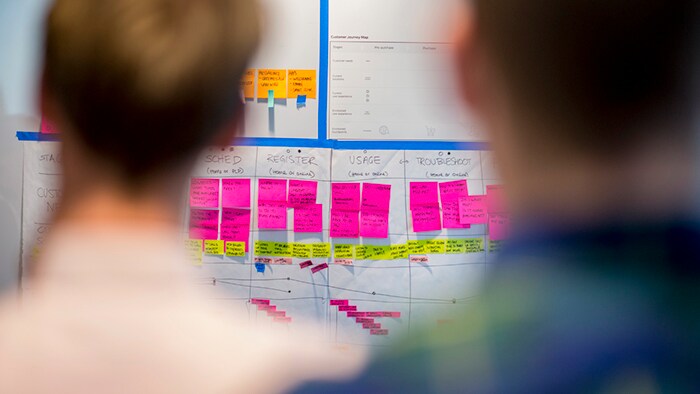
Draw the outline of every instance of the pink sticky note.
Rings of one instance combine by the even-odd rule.
[[[224,208],[222,212],[221,231],[221,239],[226,241],[235,242],[245,242],[245,249],[247,253],[249,250],[249,240],[251,224],[251,211],[248,209],[228,208]]]
[[[258,229],[277,230],[287,230],[287,207],[285,202],[278,202],[260,201],[258,204]]]
[[[223,179],[222,184],[222,192],[223,208],[251,208],[251,179]]]
[[[323,263],[312,268],[311,270],[313,274],[317,273],[321,271],[329,268],[328,264],[327,263]]]
[[[330,300],[330,305],[333,306],[344,306],[349,305],[349,300]]]
[[[367,183],[364,183],[362,189],[362,210],[369,209],[376,210],[389,211],[391,195],[391,185]]]
[[[388,238],[389,220],[389,211],[362,210],[360,216],[360,236],[368,238],[377,238],[384,239]]]
[[[361,199],[360,200],[361,187],[361,183],[332,183],[332,209],[355,211],[359,211]]]
[[[443,202],[442,208],[443,214],[443,227],[447,229],[466,229],[471,227],[470,224],[462,224],[460,221],[459,201],[451,201],[449,202]]]
[[[294,208],[294,232],[299,233],[318,233],[323,231],[323,208],[322,204],[315,204]]]
[[[310,260],[300,263],[300,269],[302,269],[310,267],[314,264],[313,263],[311,260]]]
[[[207,208],[218,208],[219,204],[219,179],[208,179],[194,178],[191,180],[190,195],[190,207]]]
[[[287,181],[278,179],[259,179],[258,186],[258,201],[268,201],[287,202]]]
[[[359,238],[359,212],[355,211],[348,211],[332,209],[331,211],[330,230],[330,236],[334,238]]]
[[[438,204],[438,182],[410,182],[410,208],[412,209],[417,206],[428,205],[434,205]]]
[[[288,203],[290,207],[297,207],[306,206],[316,204],[317,196],[317,181],[311,181],[289,180]]]
[[[510,231],[510,217],[505,214],[490,214],[489,217],[489,239],[492,241],[500,241],[508,238]]]
[[[436,205],[434,206],[423,206],[415,207],[412,211],[413,226],[414,232],[423,232],[440,231],[442,228],[440,217],[440,208]]]
[[[251,304],[256,305],[270,305],[270,300],[266,299],[262,299],[255,298],[251,299]]]
[[[488,224],[488,216],[486,206],[486,196],[468,196],[460,199],[459,206],[460,223],[465,224]]]
[[[466,180],[460,180],[458,181],[446,182],[440,183],[440,193],[441,201],[443,204],[447,202],[458,202],[460,198],[469,196]]]
[[[189,239],[215,240],[218,239],[219,211],[215,210],[191,209],[190,212]]]
[[[504,188],[500,185],[492,185],[487,187],[486,201],[487,211],[489,214],[494,213],[502,213],[506,211],[505,206]]]

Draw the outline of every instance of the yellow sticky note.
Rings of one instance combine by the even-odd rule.
[[[352,245],[347,245],[337,244],[335,245],[334,246],[334,258],[339,259],[353,259],[354,257],[354,246]]]
[[[292,245],[292,257],[296,258],[300,258],[307,259],[312,258],[312,247],[310,244],[294,243]]]
[[[243,97],[247,99],[255,99],[255,69],[247,69],[244,74],[241,81],[241,89],[243,93]]]
[[[446,254],[466,254],[466,239],[448,239],[446,243]]]
[[[204,250],[207,255],[224,255],[224,240],[204,240]]]
[[[465,240],[466,248],[466,253],[477,253],[484,252],[484,239],[482,238],[474,238],[472,239],[467,239]]]
[[[312,254],[313,258],[330,258],[331,256],[331,247],[330,243],[320,243],[316,244],[312,244]]]
[[[255,249],[255,255],[258,256],[272,256],[273,250],[273,242],[263,241],[256,241],[254,251]]]
[[[445,254],[446,252],[446,240],[427,240],[426,242],[425,240],[426,249],[426,253],[429,254]]]
[[[426,245],[424,241],[408,241],[407,246],[409,256],[410,255],[422,255],[427,253]]]
[[[246,254],[245,249],[245,242],[226,242],[226,257],[245,257]]]
[[[356,246],[355,247],[355,259],[359,260],[363,260],[367,259],[368,251],[368,247],[364,245],[358,245]],[[338,255],[336,254],[335,258],[338,258]]]
[[[288,75],[288,98],[296,98],[300,95],[304,95],[309,99],[317,99],[317,83],[316,70],[289,70]]]
[[[406,259],[408,258],[408,245],[406,244],[400,244],[396,245],[391,245],[391,259],[393,260]]]
[[[202,251],[203,244],[203,240],[185,240],[185,248],[188,258],[196,265],[201,266],[203,263],[203,249]]]
[[[275,99],[287,99],[287,70],[261,69],[258,72],[258,99],[267,99],[269,90],[273,90]]]

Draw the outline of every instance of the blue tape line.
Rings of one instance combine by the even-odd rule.
[[[16,131],[16,136],[19,141],[38,141],[51,142],[60,141],[60,134],[47,134],[38,132]]]
[[[265,264],[259,263],[255,263],[255,266],[258,273],[264,273],[265,271]]]
[[[330,147],[326,142],[328,139],[328,88],[329,62],[329,0],[320,0],[320,39],[319,80],[318,125],[318,140],[323,147]]]

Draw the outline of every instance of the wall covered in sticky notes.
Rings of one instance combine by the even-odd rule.
[[[382,345],[409,332],[411,326],[449,320],[475,295],[488,263],[509,233],[510,225],[492,155],[457,100],[445,61],[452,50],[443,23],[462,0],[381,0],[261,0],[266,16],[264,43],[240,80],[240,97],[245,106],[241,137],[234,146],[203,151],[189,180],[183,222],[184,250],[196,267],[195,276],[225,293],[232,306],[246,311],[256,323],[287,325],[293,334],[299,320],[316,322],[320,339],[355,345]],[[42,244],[55,198],[37,196],[37,188],[60,190],[54,168],[39,158],[56,148],[52,143],[31,143],[26,147],[23,219],[24,251]],[[402,23],[386,23],[386,15],[402,15]],[[54,134],[27,133],[47,139],[60,139]]]
[[[473,296],[492,256],[508,233],[509,218],[502,205],[502,192],[490,152],[477,150],[346,150],[322,148],[237,146],[226,148],[212,148],[202,154],[190,179],[186,230],[188,252],[202,279],[213,278],[218,288],[244,304],[250,298],[269,300],[291,320],[275,321],[267,309],[252,308],[250,314],[265,316],[264,324],[286,324],[293,331],[298,321],[309,320],[317,323],[322,337],[331,331],[336,342],[358,344],[381,344],[407,333],[411,324],[450,319]],[[342,300],[348,304],[333,306],[329,300]],[[371,322],[367,321],[367,314],[382,314]],[[192,245],[199,242],[199,253]]]

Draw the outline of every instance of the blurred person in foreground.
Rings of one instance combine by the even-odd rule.
[[[513,223],[512,238],[488,272],[484,293],[448,328],[427,328],[376,358],[359,378],[343,386],[311,384],[298,391],[302,393],[400,392],[523,393],[575,392],[675,393],[700,392],[700,224],[697,213],[698,142],[693,122],[698,106],[695,95],[699,46],[696,27],[700,26],[695,3],[690,0],[526,0],[473,0],[458,39],[459,76],[466,99],[488,133],[506,186]]]
[[[358,368],[359,358],[348,354],[339,355],[319,345],[317,339],[296,335],[293,342],[280,332],[248,327],[248,318],[214,304],[211,295],[198,286],[188,270],[182,242],[181,211],[186,182],[196,157],[204,147],[230,144],[242,110],[239,81],[258,41],[258,10],[251,0],[56,0],[47,19],[41,109],[63,132],[64,200],[47,243],[42,250],[22,300],[7,297],[0,305],[0,393],[54,392],[59,393],[221,393],[228,392],[251,393],[278,392],[290,388],[307,378],[331,378],[346,375]]]

